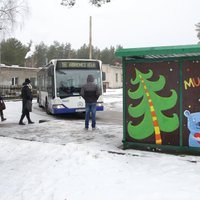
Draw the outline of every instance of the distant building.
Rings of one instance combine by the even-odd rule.
[[[103,82],[104,86],[106,86],[106,88],[121,88],[122,86],[123,77],[122,73],[122,69],[121,65],[113,66],[114,65],[104,64],[102,66],[102,70],[105,74],[105,76],[106,80],[104,81]]]
[[[39,68],[35,68],[21,67],[14,65],[16,66],[9,66],[1,65],[0,70],[0,85],[5,85],[9,86],[13,85],[14,86],[18,86],[22,85],[26,78],[29,78],[31,81],[33,87],[37,86],[37,73],[40,69]]]

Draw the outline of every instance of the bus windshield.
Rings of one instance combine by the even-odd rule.
[[[82,86],[87,83],[87,76],[90,74],[94,76],[94,83],[97,84],[100,90],[101,91],[102,91],[101,80],[101,73],[99,69],[72,69],[60,68],[56,70],[56,86],[57,96],[61,98],[63,98],[71,96],[75,96],[80,95],[80,91]]]

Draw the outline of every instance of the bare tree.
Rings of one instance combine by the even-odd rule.
[[[112,0],[89,0],[90,3],[95,6],[100,7],[104,4],[107,3],[108,3]],[[76,4],[76,0],[61,0],[61,5],[63,5],[69,7],[69,8],[74,6]]]
[[[0,0],[0,29],[4,29],[4,31],[11,31],[14,26],[23,22],[23,18],[25,17],[28,12],[28,5],[26,1],[27,0]]]

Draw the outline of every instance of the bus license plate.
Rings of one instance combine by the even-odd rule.
[[[85,109],[76,109],[76,112],[85,112]]]

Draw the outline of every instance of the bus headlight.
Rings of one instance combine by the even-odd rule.
[[[103,105],[103,103],[97,103],[96,106],[98,107],[102,107]]]
[[[56,104],[58,105],[53,105],[52,108],[55,109],[59,109],[66,108],[61,104]]]
[[[83,101],[82,103],[81,101],[77,103],[78,108],[79,107],[83,107]]]

